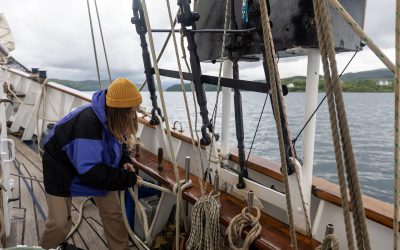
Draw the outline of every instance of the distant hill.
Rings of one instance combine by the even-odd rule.
[[[394,75],[389,69],[383,68],[379,69],[367,71],[363,71],[355,73],[347,73],[345,74],[340,78],[344,81],[366,80],[392,80],[394,79]]]
[[[89,80],[75,81],[59,79],[49,79],[50,82],[55,82],[65,86],[70,87],[76,89],[80,91],[95,91],[99,90],[99,84],[97,80]],[[108,87],[109,85],[109,81],[107,80],[101,80],[101,84],[103,89]],[[147,90],[147,85],[142,89],[145,91]],[[140,86],[137,85],[138,89]]]
[[[167,88],[166,91],[175,92],[177,92],[182,91],[181,86],[181,84],[176,84]],[[205,91],[215,91],[217,90],[217,86],[208,84],[204,84]],[[185,90],[187,91],[191,91],[191,88],[190,83],[185,83]]]
[[[82,91],[95,91],[99,89],[99,85],[98,81],[94,80],[90,80],[74,81],[59,79],[49,79],[50,82],[55,82],[65,86],[69,87]],[[109,86],[108,81],[104,80],[101,81],[102,88],[105,88]]]

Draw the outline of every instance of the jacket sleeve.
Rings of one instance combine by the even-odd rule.
[[[121,167],[126,163],[131,163],[132,165],[132,161],[130,157],[130,153],[127,148],[126,144],[124,143],[122,146],[122,155],[119,166]]]
[[[136,174],[121,168],[117,168],[103,164],[102,159],[103,146],[101,138],[102,138],[102,132],[101,128],[96,127],[96,123],[92,124],[89,122],[80,126],[80,136],[71,141],[63,147],[63,149],[76,169],[81,180],[87,185],[95,188],[113,191],[118,190],[123,190],[136,184]]]
[[[126,189],[135,185],[137,178],[135,173],[127,171],[127,170],[119,168],[113,168],[103,164],[98,164],[92,168],[88,171],[80,175],[80,178],[82,181],[95,188],[113,191],[122,190]]]

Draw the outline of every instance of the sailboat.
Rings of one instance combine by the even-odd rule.
[[[179,0],[179,13],[174,17],[168,7],[169,25],[161,28],[151,28],[146,1],[133,0],[132,22],[140,38],[147,85],[152,105],[149,109],[141,109],[137,134],[140,142],[130,156],[140,174],[145,180],[142,186],[155,191],[147,197],[139,197],[137,187],[121,193],[121,205],[124,209],[125,221],[132,241],[132,249],[150,249],[160,247],[159,237],[173,231],[168,247],[179,249],[315,249],[321,245],[323,249],[387,249],[398,248],[398,220],[393,211],[398,211],[398,202],[392,205],[361,194],[357,174],[335,62],[335,53],[361,50],[364,43],[372,49],[391,71],[395,71],[394,66],[363,31],[366,1],[306,0],[279,1],[249,0],[201,0],[195,1]],[[2,88],[0,92],[1,150],[1,241],[3,248],[21,245],[37,246],[47,213],[40,157],[41,140],[57,121],[72,110],[91,101],[91,96],[86,93],[49,81],[45,72],[36,68],[29,70],[11,56],[14,44],[4,16],[0,16],[2,27],[0,51],[3,60],[0,66],[0,79]],[[278,135],[281,161],[277,162],[246,153],[243,143],[244,130],[241,91],[259,92],[270,98]],[[280,83],[279,71],[276,65],[277,57],[308,56],[302,152],[296,152],[287,120],[285,99],[288,89]],[[319,72],[321,61],[323,65],[340,185],[313,176],[314,153]],[[96,206],[89,198],[74,198],[72,215],[76,225],[66,240],[67,245],[87,249],[107,249],[105,238]],[[165,103],[160,76],[178,79],[181,84],[185,101],[189,127],[189,133],[174,128],[168,117],[169,110]],[[154,47],[153,36],[160,32],[169,34],[165,44],[173,41],[178,68],[174,69],[160,69]],[[265,83],[239,79],[239,65],[244,60],[264,65]],[[229,143],[230,117],[230,102],[234,100],[237,150],[231,152]],[[208,104],[204,88],[205,83],[217,86],[216,105]],[[200,62],[213,62],[219,69],[219,75],[203,75]],[[221,134],[216,134],[218,101],[222,101]],[[196,129],[196,122],[189,120],[193,111],[201,122],[201,128]],[[190,93],[193,97],[195,110],[190,110],[186,100]],[[178,44],[177,36],[182,36],[188,47]],[[192,89],[186,92],[185,84],[188,80]],[[183,64],[180,57],[184,52],[187,56]]]

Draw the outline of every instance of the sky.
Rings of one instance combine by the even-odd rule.
[[[96,69],[86,0],[0,0],[0,12],[4,12],[12,31],[17,49],[11,55],[28,67],[38,67],[47,70],[50,78],[77,80],[97,79]],[[130,21],[132,14],[132,0],[97,0],[112,78],[123,76],[139,82],[145,79],[139,37]],[[366,9],[365,30],[368,34],[393,62],[396,55],[394,51],[395,0],[368,0]],[[147,1],[151,24],[153,28],[169,28],[169,22],[166,1],[160,0]],[[346,72],[355,72],[385,67],[368,48],[364,48],[354,60]],[[307,58],[303,57],[281,59],[279,63],[280,74],[282,78],[306,74]],[[240,63],[240,78],[251,80],[263,79],[264,75],[261,62],[256,63]],[[93,0],[90,0],[101,74],[101,79],[108,79],[103,50],[101,43]],[[170,42],[164,57],[160,62],[161,68],[177,69],[177,63],[172,41]],[[353,53],[341,53],[337,57],[339,71],[345,66]],[[202,63],[203,73],[217,75],[219,67],[215,64]],[[166,36],[165,34],[154,34],[156,46],[158,52]],[[176,0],[171,1],[172,14],[177,12]]]

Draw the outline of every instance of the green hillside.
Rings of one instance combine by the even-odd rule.
[[[98,81],[94,80],[73,81],[68,80],[56,79],[49,79],[50,82],[55,82],[65,86],[69,87],[82,91],[95,91],[99,89],[99,85]],[[102,87],[103,88],[105,88],[109,86],[108,81],[104,80],[101,81]]]
[[[167,88],[166,91],[177,92],[181,91],[181,84],[176,84]],[[204,84],[205,91],[215,91],[217,90],[217,86],[208,84]],[[190,83],[185,83],[185,90],[187,91],[191,91],[191,88]]]
[[[59,79],[49,79],[50,82],[55,82],[65,86],[70,87],[76,89],[80,91],[95,91],[99,90],[99,84],[97,80],[89,80],[75,81]],[[101,83],[103,89],[108,87],[110,81],[106,80],[102,80]],[[143,90],[147,91],[147,85],[146,85]],[[138,88],[140,87],[139,85]]]

